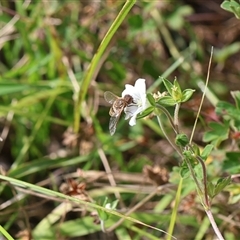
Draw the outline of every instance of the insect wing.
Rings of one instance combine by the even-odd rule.
[[[116,99],[118,99],[118,97],[116,95],[109,91],[105,91],[107,92],[104,92],[104,97],[105,99],[108,103],[113,104]]]
[[[116,130],[116,126],[118,122],[122,112],[125,106],[124,107],[123,99],[120,98],[111,92],[110,91],[106,91],[104,94],[104,97],[107,102],[113,105],[112,106],[110,109],[109,114],[111,117],[110,116],[109,129],[111,135],[113,135],[114,134]]]
[[[109,126],[109,130],[111,135],[113,135],[115,133],[117,124],[121,115],[121,114],[123,110],[123,108],[118,111],[119,112],[115,112],[111,109],[113,108],[111,108],[109,113],[111,117],[110,119]]]
[[[113,135],[115,133],[117,124],[120,117],[120,114],[116,116],[111,116],[109,124],[109,130],[111,135]]]

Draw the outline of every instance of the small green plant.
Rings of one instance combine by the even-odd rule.
[[[101,224],[102,231],[105,232],[105,228],[104,225],[105,221],[106,221],[112,216],[109,213],[101,209],[97,209],[98,214]],[[118,204],[118,200],[116,200],[111,203],[108,202],[108,198],[106,197],[103,203],[104,204],[98,204],[101,205],[105,208],[111,210],[116,210],[117,204]]]
[[[195,182],[197,191],[204,209],[210,221],[215,232],[219,239],[224,239],[213,217],[211,209],[211,200],[226,187],[231,181],[231,177],[220,178],[214,183],[208,180],[205,162],[210,155],[214,145],[210,144],[205,147],[200,154],[200,149],[197,145],[192,143],[192,140],[187,137],[187,135],[181,132],[179,124],[179,110],[182,103],[188,101],[191,97],[194,91],[193,89],[188,89],[182,90],[176,78],[173,83],[163,77],[162,80],[167,92],[155,94],[146,93],[145,79],[139,79],[136,81],[134,86],[127,84],[124,91],[122,93],[122,99],[118,102],[111,101],[106,97],[107,101],[112,103],[113,105],[110,112],[111,117],[109,127],[111,133],[115,132],[117,120],[120,116],[119,109],[124,110],[126,115],[125,120],[130,118],[129,125],[133,127],[136,123],[136,119],[140,119],[149,115],[153,114],[157,117],[159,125],[166,138],[178,154],[181,160],[179,170],[182,178],[191,177]],[[214,144],[218,143],[222,140],[226,139],[226,133],[222,139],[219,133],[220,126],[211,124],[216,127],[205,137],[205,141],[211,139]],[[162,120],[162,114],[165,114],[175,134],[175,142],[173,142],[165,130]],[[233,110],[227,103],[224,104],[218,103],[218,111],[223,111],[223,106],[227,105],[226,114],[232,113],[231,119],[239,120],[240,116],[237,112],[237,109]],[[172,117],[166,106],[175,106],[174,116]],[[115,125],[114,132],[111,132],[113,121]],[[171,220],[170,225],[175,225],[171,222],[176,220],[174,216]],[[172,235],[173,226],[168,234]],[[126,96],[131,102],[124,100]],[[235,96],[237,101],[239,99],[239,95]],[[239,100],[235,103],[239,106]],[[228,124],[226,128],[228,129]]]
[[[221,4],[221,8],[223,8],[225,10],[233,13],[237,19],[240,19],[240,3],[235,0],[226,0]]]

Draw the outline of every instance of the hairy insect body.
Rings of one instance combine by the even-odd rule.
[[[115,133],[117,124],[121,114],[125,107],[126,107],[132,103],[133,103],[133,99],[132,96],[128,95],[125,95],[124,98],[121,98],[117,96],[109,91],[108,91],[104,93],[105,100],[111,104],[112,104],[112,107],[110,108],[109,115],[111,116],[109,124],[109,130],[111,135],[113,135]]]

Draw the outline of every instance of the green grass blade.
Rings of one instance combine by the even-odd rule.
[[[168,235],[169,234],[167,239],[170,240],[171,240],[171,235],[173,234],[174,228],[176,221],[177,216],[178,208],[180,202],[181,196],[182,187],[183,183],[183,178],[180,178],[179,184],[178,185],[178,189],[176,194],[175,203],[171,217],[170,223],[168,231]]]
[[[160,229],[144,223],[138,220],[128,216],[126,216],[116,211],[108,209],[99,205],[95,204],[96,203],[87,202],[78,198],[69,196],[49,189],[45,188],[32,184],[16,179],[1,175],[0,174],[0,179],[6,181],[15,186],[24,189],[21,191],[29,192],[27,193],[32,192],[32,194],[36,193],[37,195],[42,197],[44,198],[53,199],[59,201],[69,201],[73,203],[77,203],[77,204],[86,206],[89,209],[99,209],[108,213],[116,216],[120,218],[123,218],[130,221],[141,225],[150,228],[167,234],[166,232]]]
[[[3,236],[6,237],[7,240],[14,240],[14,238],[12,238],[10,234],[0,225],[0,234],[1,232]],[[1,238],[1,234],[0,236]]]
[[[77,133],[80,127],[81,111],[80,113],[81,106],[85,98],[87,91],[88,88],[91,81],[99,63],[104,52],[111,40],[117,30],[127,15],[130,10],[133,6],[135,4],[136,0],[128,0],[126,2],[121,10],[115,20],[112,24],[102,41],[98,49],[91,62],[88,70],[82,82],[80,90],[78,97],[78,99],[75,104],[74,119],[74,131]]]

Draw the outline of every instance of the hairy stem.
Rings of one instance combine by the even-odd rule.
[[[174,118],[174,122],[175,128],[178,134],[179,134],[179,125],[178,116],[180,107],[180,103],[178,103],[175,105]]]
[[[170,114],[167,110],[167,109],[160,105],[161,104],[156,104],[156,107],[162,111],[167,117],[175,133],[178,134],[177,129],[175,127],[174,120],[173,120],[171,115]]]
[[[195,183],[199,192],[201,194],[200,198],[203,194],[203,193],[200,185],[196,177],[193,169],[190,162],[186,156],[184,159],[185,160],[188,167],[191,173],[191,177],[192,176]]]
[[[217,236],[219,240],[224,240],[224,238],[221,233],[216,223],[211,211],[208,209],[204,211],[206,212],[206,213],[213,228],[215,233]]]
[[[160,118],[157,114],[157,116],[158,122],[161,129],[165,137],[170,144],[177,152],[181,157],[182,155],[182,154],[178,148],[177,147],[168,136],[167,133],[166,133]]]
[[[208,197],[207,188],[207,174],[206,167],[204,162],[201,158],[201,157],[198,156],[196,157],[200,164],[201,164],[203,172],[203,178],[204,190],[205,204],[208,209],[210,208],[210,205]]]

